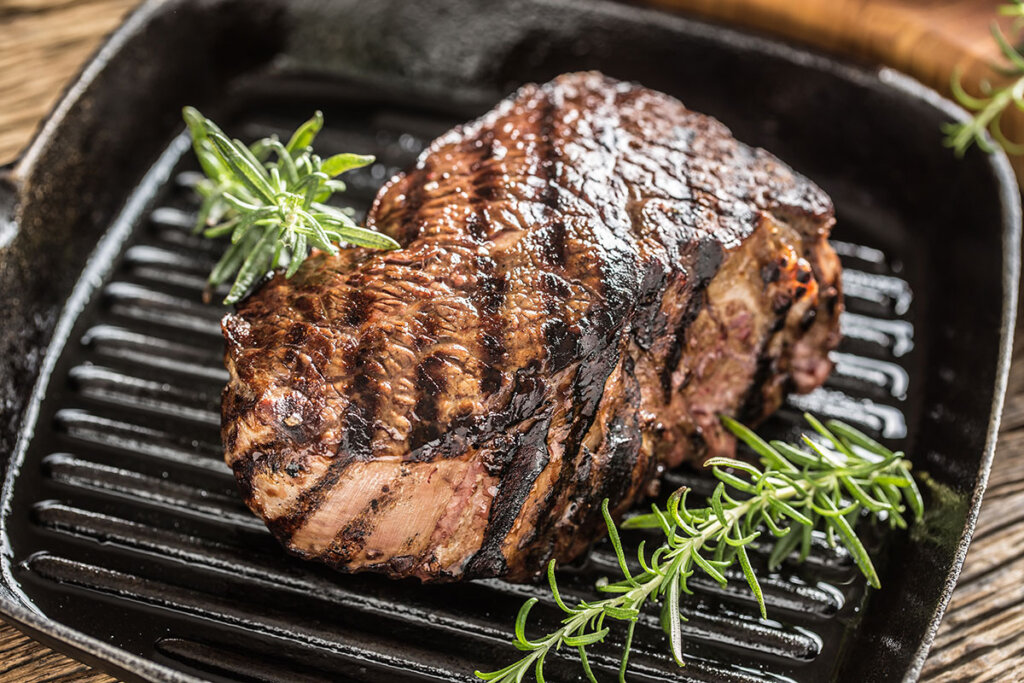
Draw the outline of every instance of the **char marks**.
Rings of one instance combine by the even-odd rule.
[[[438,439],[441,435],[438,425],[439,411],[439,402],[446,386],[446,379],[443,373],[444,357],[437,355],[431,355],[422,360],[416,368],[416,384],[418,395],[413,413],[416,421],[411,433],[409,441],[410,450],[414,452],[423,446]]]
[[[463,571],[467,578],[494,576],[500,576],[508,571],[507,561],[502,545],[507,538],[531,493],[535,481],[550,461],[546,441],[550,424],[550,416],[540,416],[512,439],[498,438],[493,447],[503,454],[499,457],[504,461],[499,477],[502,484],[494,497],[488,522],[480,548],[469,558]]]

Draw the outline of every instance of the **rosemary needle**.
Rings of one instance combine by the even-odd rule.
[[[193,147],[205,175],[195,188],[202,198],[195,231],[209,237],[231,236],[231,244],[208,277],[207,293],[233,276],[235,281],[223,303],[236,303],[268,272],[282,265],[286,266],[285,277],[293,276],[314,246],[333,255],[338,253],[337,242],[378,249],[394,249],[400,246],[392,238],[356,225],[349,213],[326,203],[334,193],[345,190],[345,184],[337,178],[341,173],[373,163],[374,157],[354,154],[339,154],[323,159],[313,153],[311,144],[323,125],[322,113],[318,112],[295,131],[287,143],[283,143],[275,136],[261,139],[250,145],[228,137],[212,122],[192,107],[184,107],[183,115],[192,137]]]
[[[1024,145],[1009,140],[1002,129],[1002,116],[1012,105],[1024,110],[1024,55],[1013,44],[994,21],[990,31],[1007,64],[992,69],[1003,79],[1010,79],[1000,87],[993,87],[987,80],[981,84],[981,96],[977,97],[967,93],[962,84],[962,73],[957,69],[951,80],[951,91],[959,104],[973,113],[972,118],[968,122],[944,124],[943,129],[946,135],[945,142],[960,157],[974,144],[987,153],[996,150],[986,132],[1009,154],[1024,154]],[[999,15],[1014,17],[1018,26],[1024,19],[1024,0],[1014,0],[999,7]]]
[[[889,450],[847,424],[832,420],[826,426],[808,414],[805,418],[821,439],[803,438],[802,447],[775,441],[768,443],[735,421],[723,416],[724,425],[760,456],[761,467],[734,459],[712,458],[705,463],[720,481],[705,508],[688,508],[685,489],[671,494],[664,509],[653,504],[651,513],[628,518],[621,527],[660,529],[666,540],[649,555],[641,543],[636,560],[640,573],[632,574],[605,499],[602,510],[623,577],[615,582],[599,581],[597,590],[611,597],[569,605],[562,599],[557,586],[554,560],[548,566],[548,578],[554,604],[565,614],[560,628],[532,641],[525,632],[530,609],[539,601],[533,597],[522,606],[514,624],[515,646],[526,654],[510,665],[490,673],[475,672],[480,679],[500,683],[520,682],[532,671],[538,683],[543,683],[545,657],[563,646],[577,649],[586,678],[597,683],[588,659],[588,647],[605,640],[613,622],[625,622],[626,633],[618,679],[624,682],[634,630],[646,603],[661,600],[661,621],[675,662],[683,666],[680,596],[689,593],[688,579],[699,571],[725,586],[725,569],[738,564],[765,618],[766,603],[746,550],[754,540],[765,536],[774,543],[768,562],[770,570],[799,548],[801,561],[808,555],[813,529],[824,529],[830,543],[845,546],[872,587],[881,585],[868,553],[853,528],[862,513],[905,529],[908,509],[915,519],[923,514],[923,501],[904,455]]]

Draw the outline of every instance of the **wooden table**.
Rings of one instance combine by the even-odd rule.
[[[1015,356],[995,463],[976,534],[963,573],[925,669],[924,681],[1024,680],[1024,640],[1016,637],[1024,631],[1024,324],[1015,339]],[[983,73],[983,64],[995,54],[986,30],[996,3],[977,0],[947,0],[943,2],[899,0],[649,0],[670,7],[702,13],[715,19],[771,32],[821,48],[894,65],[941,89],[946,88],[952,68],[960,62],[971,81]],[[12,160],[85,60],[138,0],[0,0],[0,163]],[[60,680],[102,683],[113,679],[56,653],[0,622],[0,681],[37,682]],[[1024,131],[1023,115],[1012,123],[1009,130]],[[1024,166],[1018,159],[1018,175]]]

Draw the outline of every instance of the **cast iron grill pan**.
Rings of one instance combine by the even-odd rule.
[[[14,513],[31,519],[16,554],[14,576],[36,603],[79,613],[88,623],[97,610],[123,613],[121,634],[144,653],[205,674],[241,674],[279,659],[282,673],[315,652],[318,674],[362,680],[469,680],[474,667],[498,668],[516,653],[506,642],[517,607],[529,595],[544,599],[541,624],[555,625],[558,612],[543,588],[487,580],[443,588],[362,576],[343,576],[288,558],[239,500],[219,442],[220,390],[226,380],[219,320],[227,309],[200,303],[205,277],[223,245],[190,235],[197,206],[190,187],[197,177],[187,140],[181,135],[169,147],[150,177],[168,176],[138,219],[111,275],[103,282],[72,334],[55,376],[29,460],[39,469],[21,476],[38,478]],[[685,609],[688,667],[680,671],[669,658],[654,615],[645,615],[632,661],[636,680],[743,680],[804,678],[828,669],[866,591],[851,560],[820,541],[808,566],[764,575],[770,621],[760,621],[741,575],[726,590],[700,577]],[[833,411],[872,434],[898,444],[907,433],[902,409],[911,387],[906,366],[913,356],[913,291],[884,252],[859,243],[856,223],[843,222],[836,245],[843,257],[847,284],[846,340],[835,354],[838,369],[822,391],[791,399],[774,429],[786,430],[805,408],[826,416]],[[350,188],[342,200],[363,213],[383,180],[410,164],[429,140],[460,120],[361,100],[354,87],[344,116],[329,115],[330,129],[319,142],[325,156],[344,150],[375,154],[381,160],[366,172],[346,178]],[[289,126],[318,105],[314,98],[274,116],[254,102],[229,127],[250,139],[272,133],[286,139]],[[565,593],[586,598],[599,575],[613,575],[618,565],[603,543],[585,566],[567,575]],[[683,471],[667,478],[666,490],[685,484],[702,493],[710,490],[707,478]],[[577,663],[553,664],[554,680],[569,680]],[[614,662],[605,656],[595,661],[611,676]],[[636,533],[626,554],[635,555]]]
[[[214,680],[473,681],[473,669],[494,670],[516,658],[509,636],[518,606],[531,595],[540,598],[527,633],[546,633],[560,618],[545,586],[512,585],[494,579],[448,586],[344,575],[288,557],[241,502],[224,461],[219,437],[219,393],[227,377],[219,321],[226,309],[200,303],[205,277],[223,245],[190,234],[197,205],[191,187],[198,177],[186,136],[168,127],[163,152],[113,219],[70,299],[84,304],[54,348],[54,365],[38,406],[34,434],[24,434],[21,468],[8,470],[6,584],[18,601],[60,626],[76,629],[160,666],[142,668],[118,656],[107,661],[123,674],[172,679],[176,674]],[[921,245],[914,232],[939,224],[906,208],[860,177],[871,170],[847,154],[845,164],[789,135],[801,126],[818,135],[814,121],[794,112],[791,102],[751,119],[745,101],[723,106],[720,93],[695,81],[665,88],[663,70],[627,64],[626,74],[575,44],[570,55],[528,32],[492,74],[494,81],[448,97],[397,88],[387,77],[310,71],[301,50],[231,81],[229,95],[206,106],[228,131],[247,139],[274,133],[284,137],[316,108],[324,109],[328,124],[317,149],[324,155],[342,151],[372,153],[379,159],[372,167],[345,176],[350,188],[339,200],[363,214],[383,181],[410,163],[433,137],[488,108],[516,82],[592,65],[680,95],[690,106],[721,116],[743,140],[765,145],[807,173],[833,195],[838,217],[833,243],[844,263],[843,345],[832,355],[837,368],[824,387],[807,396],[794,396],[764,428],[767,435],[793,438],[803,410],[840,419],[905,450],[954,497],[930,502],[946,518],[959,515],[953,538],[864,533],[880,565],[884,593],[869,593],[852,560],[819,537],[807,562],[771,573],[765,568],[766,549],[757,549],[769,620],[761,620],[741,574],[726,587],[694,577],[695,594],[683,603],[686,668],[673,664],[654,611],[639,623],[631,657],[631,681],[814,681],[902,678],[925,638],[961,533],[969,525],[967,499],[982,471],[988,405],[972,405],[974,450],[957,456],[965,475],[943,460],[953,455],[926,447],[920,422],[963,418],[959,408],[936,399],[935,375],[949,383],[965,367],[965,360],[941,350],[936,296],[942,258]],[[563,596],[592,598],[595,579],[619,570],[606,542],[597,545],[587,559],[559,572]],[[578,18],[581,32],[605,12],[607,21],[642,23],[652,15],[598,5],[593,16],[570,4],[537,3],[539,13],[560,10]],[[973,364],[994,394],[998,336],[975,339],[983,362]],[[705,474],[684,469],[668,475],[661,490],[687,485],[701,498],[713,485]],[[599,677],[614,680],[621,629],[592,660]],[[578,658],[570,654],[549,661],[549,681],[581,680]],[[987,302],[980,295],[1001,289],[997,270],[981,290],[974,315],[1000,318],[1002,294]],[[971,254],[999,259],[998,229]],[[674,40],[713,40],[681,22]],[[814,87],[802,103],[819,117],[814,98],[829,97]],[[533,41],[545,59],[529,61],[521,53]],[[627,555],[634,554],[641,533],[626,534]],[[300,11],[291,31],[308,39]],[[724,52],[751,46],[722,44]]]

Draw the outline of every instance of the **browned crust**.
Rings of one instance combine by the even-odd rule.
[[[350,571],[367,569],[428,579],[497,575],[524,580],[551,558],[569,559],[602,532],[597,507],[604,496],[621,512],[644,493],[660,466],[733,448],[714,417],[720,412],[755,420],[775,409],[788,388],[807,390],[824,380],[841,305],[838,263],[826,240],[833,221],[831,204],[822,192],[767,153],[738,144],[721,124],[655,92],[587,72],[524,88],[489,114],[436,140],[411,171],[392,180],[379,194],[367,223],[399,240],[404,248],[383,254],[351,249],[338,257],[315,255],[290,282],[279,275],[224,320],[230,382],[223,393],[225,450],[249,504],[291,551]]]

